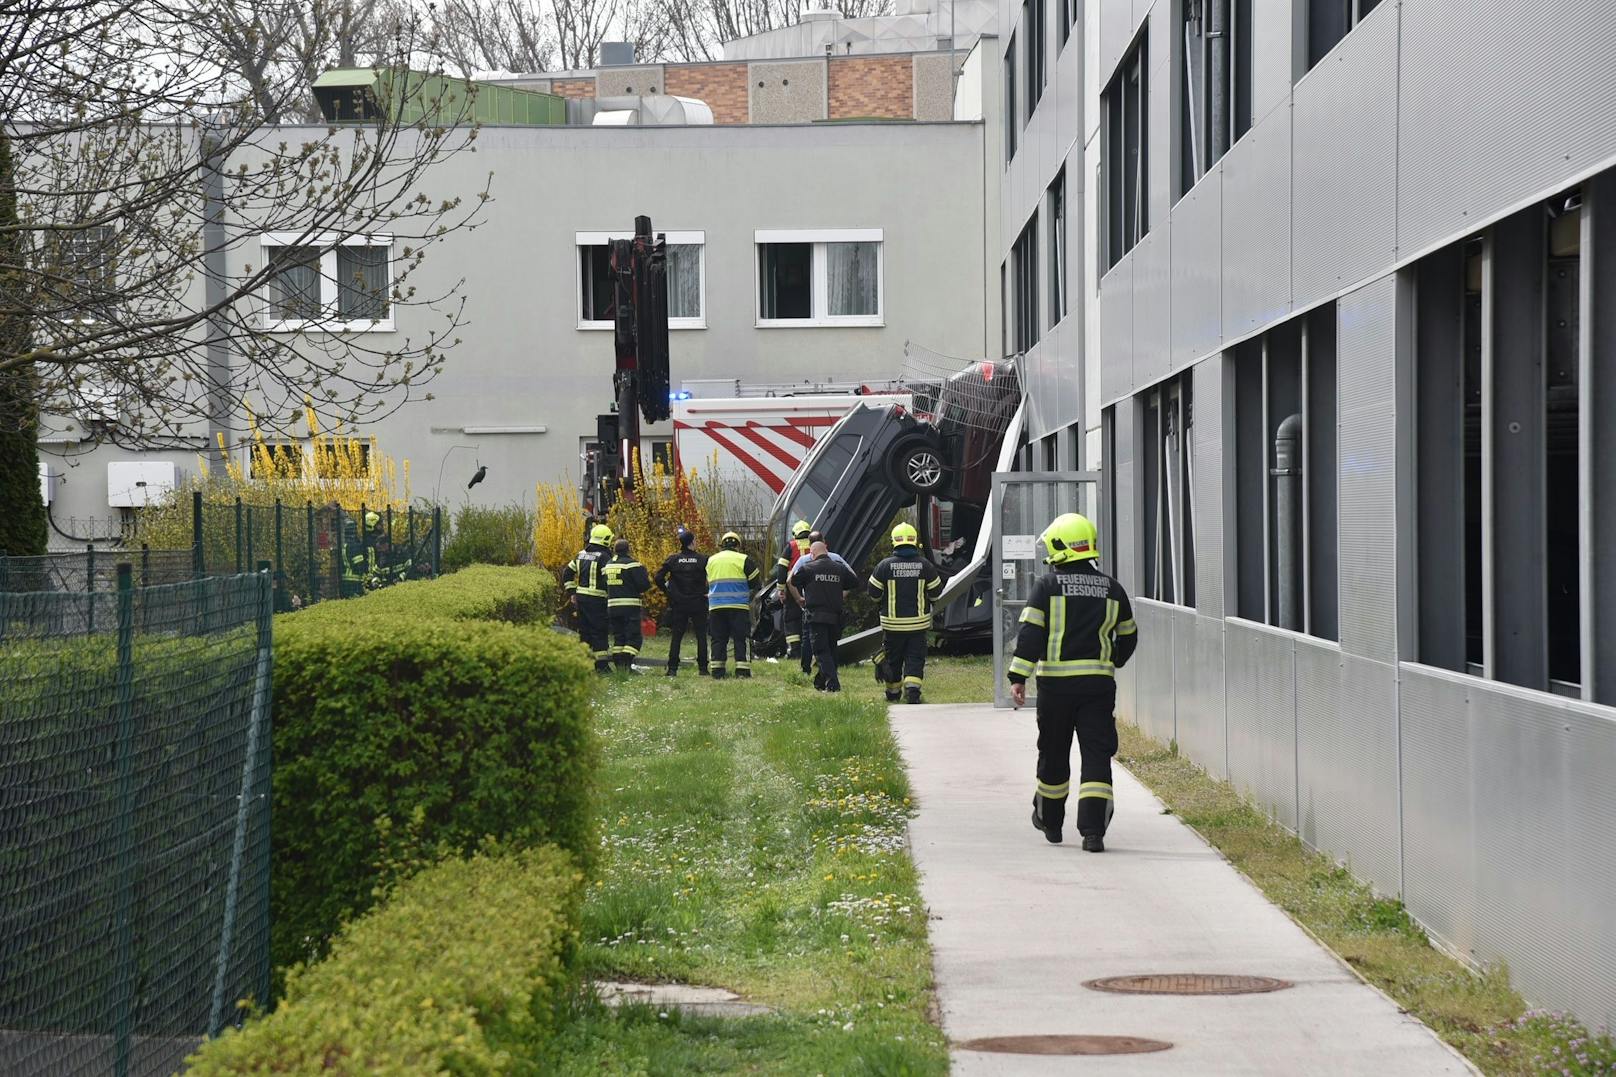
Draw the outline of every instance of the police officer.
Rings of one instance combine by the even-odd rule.
[[[932,603],[942,586],[942,574],[932,562],[921,554],[917,530],[911,524],[901,523],[891,532],[895,552],[876,566],[868,581],[869,592],[883,603],[880,614],[885,660],[885,694],[888,702],[899,701],[901,686],[903,699],[912,705],[920,703],[929,632],[932,626]]]
[[[1099,570],[1095,527],[1085,516],[1069,512],[1057,517],[1041,536],[1051,571],[1039,577],[1023,610],[1013,658],[1007,672],[1012,699],[1018,708],[1025,702],[1027,678],[1037,675],[1038,766],[1032,821],[1050,843],[1060,843],[1071,779],[1070,753],[1074,732],[1082,755],[1076,820],[1085,851],[1103,852],[1103,838],[1114,809],[1111,762],[1118,745],[1114,711],[1116,693],[1114,669],[1127,663],[1137,646],[1137,632],[1128,595],[1118,581]]]
[[[792,527],[792,538],[777,561],[773,575],[774,581],[783,594],[793,568],[800,558],[808,554],[811,546],[809,536],[813,529],[806,520],[798,520]],[[788,658],[799,658],[802,652],[803,620],[802,610],[795,601],[786,600],[783,604],[781,627],[786,639]]]
[[[654,583],[667,597],[666,623],[670,631],[669,652],[665,676],[677,676],[682,642],[687,626],[694,636],[699,674],[705,676],[708,672],[707,556],[694,550],[695,535],[681,525],[677,533],[681,549],[667,558],[655,574]]]
[[[630,544],[627,539],[616,539],[612,557],[604,569],[607,597],[607,615],[613,643],[612,657],[619,672],[629,672],[643,642],[642,616],[643,610],[642,595],[652,587],[646,569],[630,556]]]
[[[749,678],[751,673],[748,651],[751,595],[760,581],[761,573],[754,559],[740,549],[740,537],[734,532],[726,532],[720,539],[720,550],[707,559],[706,571],[710,628],[713,648],[711,674],[716,680],[725,677],[728,646],[733,641],[736,655],[735,670],[737,678]]]
[[[609,546],[615,540],[612,531],[604,523],[591,526],[587,544],[563,570],[562,581],[577,611],[580,639],[591,649],[597,673],[611,673],[612,667],[608,638],[608,615],[605,568],[610,556]]]
[[[836,649],[845,613],[845,594],[859,587],[862,581],[845,561],[832,555],[823,540],[812,543],[808,559],[798,562],[788,581],[788,587],[795,604],[803,610],[804,626],[812,632],[812,651],[819,664],[813,683],[816,689],[831,692],[840,692]]]

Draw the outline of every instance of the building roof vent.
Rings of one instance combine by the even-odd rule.
[[[633,66],[636,62],[634,42],[614,42],[604,41],[600,43],[599,66],[603,67]]]
[[[812,0],[803,7],[800,17],[801,23],[807,23],[838,20],[842,18],[842,13],[834,7],[824,4],[816,3]]]

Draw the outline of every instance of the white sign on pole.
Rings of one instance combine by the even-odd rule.
[[[1013,580],[1017,578],[1016,564],[1007,561],[1001,565],[1001,577],[1005,580]]]
[[[1036,536],[1023,534],[1005,534],[1003,538],[1003,557],[1007,560],[1036,560]]]

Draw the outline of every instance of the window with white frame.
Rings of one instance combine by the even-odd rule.
[[[756,232],[759,294],[757,324],[761,327],[819,326],[878,326],[884,324],[884,235],[881,229],[789,230]]]
[[[90,225],[48,234],[44,247],[49,252],[44,270],[55,278],[48,288],[59,296],[62,303],[76,308],[78,321],[98,321],[110,312],[115,282],[115,252],[118,236],[116,229],[108,225]]]
[[[313,237],[286,234],[263,236],[264,264],[270,274],[264,292],[266,326],[271,330],[290,331],[308,329],[325,331],[392,330],[393,312],[390,298],[392,241],[390,236]]]
[[[705,329],[705,234],[701,231],[670,231],[661,233],[665,239],[668,325],[670,329]],[[612,329],[615,315],[615,284],[610,265],[611,240],[632,238],[632,232],[576,232],[578,275],[578,329]]]

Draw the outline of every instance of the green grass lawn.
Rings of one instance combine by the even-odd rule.
[[[582,997],[566,1030],[536,1067],[542,1073],[652,1073],[929,1074],[947,1071],[946,1043],[928,1017],[933,992],[925,912],[905,842],[909,789],[870,670],[850,671],[841,697],[816,694],[793,665],[760,663],[751,682],[712,682],[688,670],[676,680],[650,673],[606,681],[597,704],[604,759],[601,783],[602,857],[584,912],[580,963],[586,978],[715,985],[775,1008],[775,1015],[743,1019],[695,1019],[634,1006],[615,1012]]]

